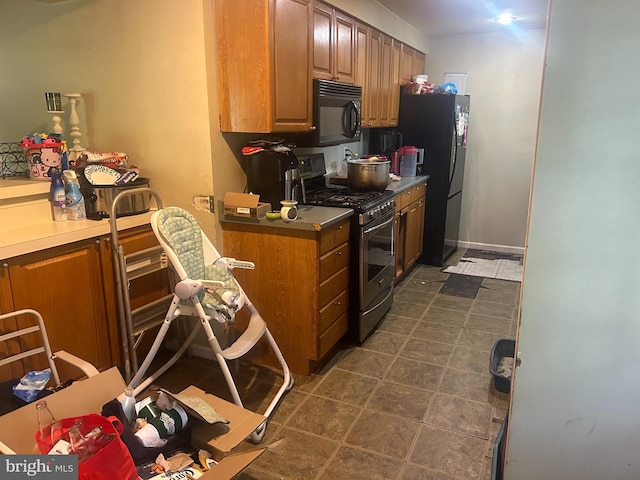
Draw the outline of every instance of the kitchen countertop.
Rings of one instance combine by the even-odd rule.
[[[393,181],[388,185],[387,190],[391,190],[395,193],[399,193],[414,186],[426,181],[430,178],[429,175],[420,175],[422,176],[408,177],[402,177],[397,181]]]
[[[298,218],[294,221],[286,222],[281,219],[270,220],[266,218],[248,218],[228,216],[220,216],[220,223],[224,226],[225,223],[232,223],[270,227],[295,230],[306,230],[319,231],[352,216],[355,212],[351,209],[345,208],[302,205],[298,205]],[[223,211],[222,204],[222,200],[220,203],[218,211]]]
[[[5,259],[86,239],[110,234],[109,218],[98,221],[86,220],[55,222],[51,220],[38,223],[7,228],[3,226],[0,238],[0,259]],[[119,231],[144,225],[148,225],[153,211],[145,213],[117,218],[117,225]]]

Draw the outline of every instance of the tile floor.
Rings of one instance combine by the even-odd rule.
[[[375,332],[360,346],[344,346],[321,371],[308,377],[296,376],[296,384],[279,405],[268,426],[263,445],[273,445],[236,478],[240,480],[315,479],[489,480],[491,476],[491,457],[495,439],[507,409],[508,395],[495,391],[488,368],[490,348],[497,339],[515,337],[519,282],[441,273],[441,268],[418,265],[397,288],[394,305]],[[192,384],[231,400],[216,363],[200,358],[186,356],[155,383],[175,391]],[[261,367],[242,364],[237,379],[246,407],[262,413],[279,386],[280,377],[272,371]],[[453,255],[447,264],[455,264],[465,251]],[[239,449],[255,448],[250,442],[244,442]]]

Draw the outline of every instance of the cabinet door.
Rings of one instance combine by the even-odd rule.
[[[394,219],[394,240],[395,244],[394,248],[395,262],[395,279],[398,279],[401,275],[403,271],[402,264],[402,257],[404,249],[403,245],[405,240],[401,236],[401,225],[402,215],[400,211],[396,211]],[[402,230],[402,236],[404,233]]]
[[[418,217],[419,211],[418,206],[418,202],[414,202],[405,210],[406,220],[405,245],[404,266],[405,271],[412,266],[416,259],[418,250],[419,250],[417,242],[418,238],[418,226],[420,222]]]
[[[14,311],[9,274],[9,264],[4,262],[0,268],[0,314]],[[26,371],[22,366],[22,362],[19,361],[0,367],[0,382],[15,378],[20,378]],[[14,339],[0,343],[0,359],[13,354],[20,353],[19,340]],[[0,335],[12,332],[18,330],[16,317],[14,317],[0,321]]]
[[[99,245],[97,240],[87,240],[69,245],[17,257],[8,261],[14,307],[17,309],[32,308],[40,312],[44,320],[52,350],[66,350],[91,363],[99,369],[111,367],[110,342],[106,318]],[[43,366],[25,360],[25,366],[31,369]]]
[[[393,39],[391,49],[391,60],[390,83],[389,87],[390,91],[389,98],[389,119],[388,126],[397,126],[398,122],[400,85],[400,70],[401,48],[401,43]]]
[[[380,77],[380,92],[379,96],[380,106],[380,115],[379,126],[383,127],[389,125],[390,119],[390,107],[391,103],[390,94],[392,67],[392,38],[382,33],[381,48]]]
[[[355,74],[355,61],[354,57],[355,53],[355,36],[356,28],[354,19],[339,12],[335,11],[334,59],[334,68],[335,80],[346,83],[354,84]]]
[[[417,245],[417,250],[413,261],[415,262],[422,255],[423,249],[424,228],[425,214],[425,199],[423,196],[417,203],[417,237],[416,241]]]
[[[414,49],[404,44],[403,43],[401,51],[400,74],[400,83],[403,85],[411,81],[413,72]]]
[[[412,75],[424,74],[425,70],[425,54],[419,51],[415,50],[412,65]]]
[[[366,127],[376,127],[380,126],[380,97],[381,87],[380,82],[381,78],[380,71],[381,65],[382,33],[370,27],[369,31],[368,54],[368,87],[367,96],[365,99],[366,107],[365,111],[369,113],[365,119],[364,116],[362,124]]]
[[[313,77],[323,79],[332,80],[334,76],[332,67],[333,63],[332,36],[333,9],[329,6],[319,2],[315,2],[313,8]]]
[[[361,111],[362,125],[366,126],[366,120],[369,114],[368,110],[369,106],[366,100],[369,96],[368,71],[368,45],[369,29],[365,24],[358,23],[356,24],[355,47],[355,75],[354,84],[362,86],[362,102]]]
[[[312,120],[312,75],[311,6],[308,0],[274,0],[275,7],[273,25],[273,81],[272,85],[273,93],[272,103],[273,107],[273,131],[307,131],[311,128]],[[251,36],[251,28],[246,28],[243,34]],[[244,65],[245,68],[251,68],[251,65]],[[246,112],[248,116],[254,112]]]

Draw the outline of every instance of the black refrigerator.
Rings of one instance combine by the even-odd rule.
[[[401,94],[398,127],[403,136],[403,145],[424,148],[424,162],[420,173],[430,175],[427,186],[423,246],[423,253],[417,261],[420,263],[441,266],[456,251],[459,237],[460,217],[462,199],[470,99],[469,95],[415,95]]]

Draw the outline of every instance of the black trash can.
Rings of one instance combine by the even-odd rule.
[[[509,394],[511,387],[511,379],[498,374],[498,368],[501,360],[508,357],[513,358],[515,357],[515,340],[511,339],[500,339],[495,342],[490,354],[489,369],[492,375],[493,375],[495,388],[500,392]],[[514,362],[514,371],[515,369],[515,360]]]

